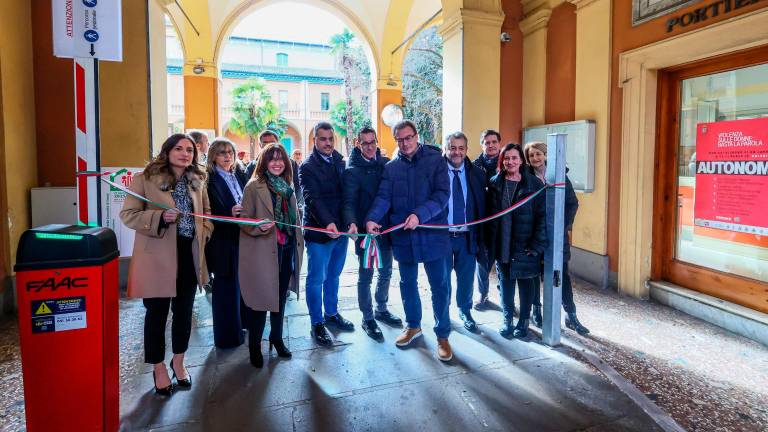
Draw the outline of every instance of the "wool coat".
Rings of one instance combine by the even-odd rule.
[[[136,231],[132,258],[130,264],[128,280],[128,296],[135,298],[167,298],[176,296],[177,256],[176,224],[165,225],[161,220],[164,209],[144,202],[128,194],[119,217],[127,227]],[[174,208],[175,204],[171,192],[172,178],[170,174],[157,174],[146,180],[145,173],[140,173],[134,177],[129,189],[153,202]],[[196,277],[200,287],[209,281],[205,257],[205,245],[210,238],[213,230],[213,224],[207,219],[195,218],[195,235],[192,247]],[[192,199],[194,213],[210,214],[210,207],[204,179],[188,170],[186,174],[189,184],[188,190]]]
[[[241,225],[238,268],[241,294],[246,305],[251,309],[257,311],[279,312],[279,280],[278,247],[275,225],[265,232],[258,227]],[[245,218],[274,220],[275,216],[271,193],[266,183],[252,178],[246,186],[244,192],[241,217]],[[304,249],[304,240],[301,230],[293,228],[296,242],[294,254],[294,277],[298,281]],[[291,196],[289,204],[300,217],[296,200],[296,193]]]

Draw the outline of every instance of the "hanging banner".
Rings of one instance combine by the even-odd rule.
[[[698,226],[759,235],[768,235],[768,163],[768,118],[751,119],[697,124],[696,155],[696,182],[694,212],[694,225]]]
[[[55,57],[74,58],[90,58],[113,61],[122,61],[122,31],[121,0],[52,0],[52,16],[54,53]]]
[[[109,185],[105,185],[101,188],[102,194],[101,204],[102,206],[102,227],[110,228],[114,231],[117,238],[120,257],[128,257],[132,255],[135,231],[126,227],[120,219],[119,214],[123,206],[126,196],[126,192],[114,186]],[[119,185],[127,189],[130,185],[135,175],[143,170],[143,168],[109,167],[104,167],[104,171],[109,173],[107,177],[112,183]]]

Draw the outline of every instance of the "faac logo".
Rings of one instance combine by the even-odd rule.
[[[72,289],[75,288],[86,288],[88,285],[88,281],[87,277],[71,278],[67,276],[57,282],[55,278],[52,277],[44,280],[39,280],[31,281],[26,284],[26,290],[29,291],[39,292],[45,289],[50,289],[51,291],[55,291],[60,288]]]

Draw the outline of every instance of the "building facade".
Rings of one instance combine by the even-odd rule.
[[[289,153],[294,149],[302,150],[303,154],[311,147],[310,136],[315,125],[320,121],[329,121],[331,111],[336,103],[343,98],[343,77],[338,68],[337,58],[329,45],[230,36],[222,56],[220,68],[219,97],[219,110],[220,128],[213,134],[229,137],[237,146],[239,151],[249,152],[249,138],[232,132],[228,127],[231,116],[232,89],[253,78],[264,79],[272,100],[289,124],[281,140]],[[184,124],[184,79],[182,73],[184,58],[175,31],[169,21],[166,34],[168,85],[168,113],[169,131],[177,132],[187,130]]]
[[[338,15],[366,46],[376,90],[371,94],[374,118],[384,148],[395,150],[390,129],[381,122],[380,113],[386,104],[401,104],[402,58],[412,36],[428,25],[438,25],[443,42],[443,131],[464,130],[470,138],[469,155],[480,153],[479,133],[486,128],[500,129],[504,142],[520,142],[526,127],[588,119],[595,123],[594,189],[579,194],[580,207],[573,229],[572,272],[599,285],[641,298],[669,292],[768,322],[768,249],[762,216],[768,194],[756,186],[762,179],[737,181],[714,193],[714,180],[699,170],[713,155],[700,153],[707,145],[702,127],[720,130],[742,147],[758,148],[763,128],[723,130],[763,119],[768,112],[768,0],[425,0],[421,1],[318,0],[317,4]],[[185,2],[186,12],[199,25],[193,28],[179,11],[165,2],[150,0],[147,7],[141,2],[123,2],[124,62],[103,64],[101,95],[102,165],[134,166],[143,164],[168,131],[165,44],[165,13],[182,39],[180,73],[171,77],[183,83],[185,127],[218,131],[226,129],[227,82],[230,68],[222,50],[242,14],[256,11],[264,2],[234,0]],[[0,194],[3,277],[10,275],[17,238],[29,225],[29,188],[38,185],[74,185],[74,158],[72,119],[71,62],[51,56],[49,2],[9,5],[0,26],[4,129],[1,157],[6,169],[0,172]],[[261,49],[257,62],[239,68],[253,74],[268,74],[292,69],[294,56],[279,44],[242,40],[240,50]],[[322,85],[308,98],[300,81],[278,80],[272,96],[289,111],[308,112],[310,123],[316,107],[322,107]],[[759,162],[763,152],[729,153],[733,160]],[[300,141],[307,142],[306,128],[294,123]],[[17,37],[25,33],[19,23],[34,28],[29,40]],[[295,69],[324,69],[298,64]],[[316,71],[311,76],[329,76]]]

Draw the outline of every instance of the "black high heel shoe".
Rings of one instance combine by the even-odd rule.
[[[172,395],[173,385],[171,384],[166,387],[162,388],[158,388],[156,382],[156,374],[154,370],[153,369],[153,374],[154,388],[155,394],[162,396],[170,396]]]
[[[249,347],[250,361],[251,365],[257,368],[262,368],[264,364],[263,356],[261,352],[260,344],[255,347]]]
[[[269,345],[269,350],[270,354],[271,352],[273,345],[279,357],[286,358],[292,358],[292,352],[287,348],[282,340],[274,341],[270,340]]]
[[[192,384],[191,378],[191,374],[187,371],[187,378],[183,379],[178,378],[177,374],[173,366],[173,362],[171,360],[170,366],[173,373],[173,378],[176,379],[177,383],[179,387],[187,388],[191,388]]]

